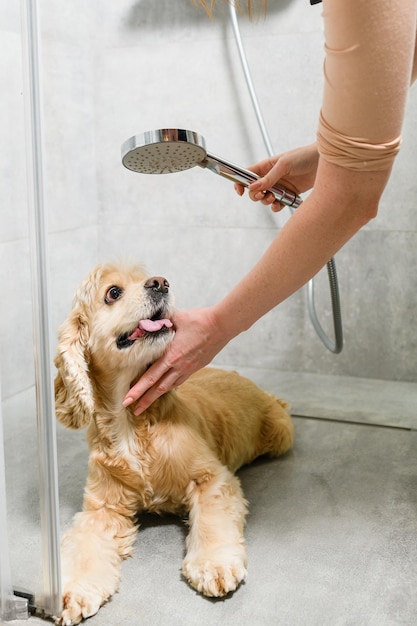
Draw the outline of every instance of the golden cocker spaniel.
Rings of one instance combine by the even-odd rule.
[[[62,539],[63,607],[60,624],[70,625],[96,613],[101,605],[119,588],[120,562],[131,554],[137,531],[136,515],[143,511],[188,515],[189,530],[182,570],[184,576],[192,586],[206,596],[223,596],[235,590],[246,576],[246,552],[243,531],[247,506],[235,470],[261,455],[280,455],[292,447],[293,427],[286,403],[263,391],[250,381],[234,372],[206,368],[193,375],[181,387],[162,396],[142,415],[134,416],[133,407],[123,408],[122,403],[129,388],[164,351],[174,334],[172,323],[173,305],[168,281],[161,277],[147,277],[141,267],[104,264],[97,266],[77,290],[71,313],[59,330],[59,344],[55,362],[58,372],[55,382],[56,412],[58,420],[66,427],[76,429],[88,427],[89,467],[82,512],[76,514],[72,525]]]

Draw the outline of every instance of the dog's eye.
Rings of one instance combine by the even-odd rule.
[[[105,303],[107,304],[111,304],[120,298],[123,292],[123,288],[116,286],[112,286],[107,292],[105,298]]]

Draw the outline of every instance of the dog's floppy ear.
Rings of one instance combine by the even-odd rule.
[[[94,411],[93,391],[88,372],[88,349],[89,329],[88,320],[80,308],[76,307],[61,327],[59,331],[59,342],[57,354],[54,361],[58,371],[55,381],[55,406],[57,419],[67,428],[80,429],[86,427],[92,418]]]

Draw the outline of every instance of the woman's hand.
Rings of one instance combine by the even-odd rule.
[[[220,328],[214,312],[215,307],[176,312],[172,319],[175,330],[174,340],[168,346],[163,356],[158,359],[142,376],[136,384],[129,390],[123,403],[124,406],[128,406],[139,399],[134,412],[137,416],[144,411],[160,396],[183,383],[189,376],[209,363],[214,357],[228,342],[231,338],[225,330]]]
[[[247,168],[261,177],[249,185],[249,197],[254,201],[260,201],[266,205],[271,205],[271,209],[275,212],[281,210],[284,206],[277,201],[272,193],[264,192],[278,183],[298,194],[311,189],[315,181],[319,158],[316,143],[307,146],[295,149],[274,157],[268,158]],[[235,188],[239,195],[243,195],[245,187],[236,183]]]

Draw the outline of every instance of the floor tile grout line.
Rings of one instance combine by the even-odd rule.
[[[347,424],[360,426],[373,427],[393,430],[398,431],[398,430],[407,431],[416,431],[417,429],[411,427],[390,425],[359,421],[345,419],[329,418],[317,416],[309,416],[298,414],[292,413],[291,416],[295,418],[320,421],[331,423],[343,424]]]

